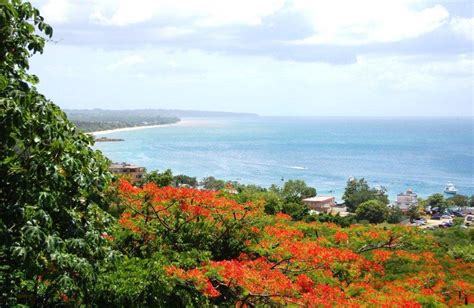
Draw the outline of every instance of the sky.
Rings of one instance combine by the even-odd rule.
[[[62,108],[88,109],[92,108],[123,109],[154,108],[246,112],[275,116],[474,116],[474,1],[466,0],[198,0],[32,0],[55,30],[54,34],[43,55],[33,56],[31,70],[40,77],[39,89]]]

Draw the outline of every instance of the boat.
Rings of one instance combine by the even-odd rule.
[[[447,194],[456,194],[458,190],[455,187],[451,182],[448,182],[446,185],[446,187],[444,191]]]

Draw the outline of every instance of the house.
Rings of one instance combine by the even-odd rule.
[[[131,164],[129,164],[124,162],[122,163],[114,163],[110,165],[109,170],[110,171],[116,175],[121,176],[126,176],[130,177],[131,182],[134,183],[138,182],[142,180],[145,172],[145,168]]]
[[[417,194],[413,192],[413,190],[412,189],[408,189],[405,193],[401,193],[397,195],[397,199],[395,203],[395,205],[403,211],[407,211],[410,207],[415,206],[419,205],[418,204]]]
[[[302,200],[305,205],[311,210],[312,210],[322,213],[320,212],[327,213],[331,213],[334,208],[336,205],[335,197],[327,196],[316,196],[318,197],[313,197],[304,199]]]

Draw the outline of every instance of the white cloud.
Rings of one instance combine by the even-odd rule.
[[[67,21],[70,9],[70,4],[68,0],[48,0],[40,9],[42,14],[48,22],[55,23],[62,23]]]
[[[457,18],[453,18],[450,22],[450,26],[453,31],[457,34],[460,35],[465,38],[470,40],[474,40],[474,18],[465,18],[455,17]]]
[[[140,102],[140,108],[172,108],[191,109],[196,108],[196,97],[199,97],[199,109],[230,109],[276,115],[383,115],[387,116],[408,115],[464,115],[472,113],[472,84],[474,61],[471,54],[456,56],[415,56],[368,54],[358,57],[357,62],[346,65],[333,65],[319,62],[307,63],[275,60],[269,57],[255,56],[236,56],[193,50],[172,51],[168,49],[153,47],[123,50],[106,50],[89,47],[66,46],[58,44],[49,46],[43,57],[34,57],[32,66],[41,78],[42,91],[59,103],[70,108],[95,108],[100,101],[102,108],[137,108],[136,102]],[[156,100],[156,92],[160,93],[160,100]],[[108,63],[111,69],[103,69]]]
[[[125,25],[143,22],[147,21],[153,18],[155,12],[159,7],[159,1],[147,0],[138,0],[130,1],[128,0],[112,1],[105,0],[107,1],[95,1],[94,10],[91,15],[91,20],[98,23],[109,25],[123,26]],[[114,11],[109,18],[106,16],[110,14],[110,11]]]
[[[202,0],[198,1],[180,0],[91,0],[95,2],[93,11],[90,17],[93,22],[107,25],[124,26],[158,19],[179,21],[182,25],[187,20],[186,28],[213,27],[227,25],[245,25],[250,26],[262,24],[262,19],[283,10],[287,10],[303,16],[308,23],[313,27],[314,35],[293,43],[302,44],[357,45],[378,42],[393,42],[416,37],[435,30],[447,22],[449,17],[449,13],[444,6],[437,4],[427,8],[424,0],[398,0],[394,1],[364,0],[353,1],[341,0],[239,0]],[[461,31],[467,31],[468,23],[462,19],[453,23],[453,27]],[[165,36],[170,34],[165,31]]]
[[[194,29],[190,28],[169,27],[168,27],[163,27],[156,29],[156,33],[161,37],[166,38],[174,38],[186,35],[195,33],[196,32]]]
[[[454,57],[434,59],[426,59],[426,57],[414,56],[388,56],[366,55],[357,57],[357,62],[351,65],[356,70],[353,75],[356,76],[365,74],[371,78],[367,83],[376,88],[390,88],[396,90],[419,90],[432,91],[441,85],[446,86],[450,83],[470,83],[474,75],[474,61],[471,54],[461,54]]]
[[[134,66],[138,64],[141,64],[145,62],[144,58],[141,55],[137,54],[131,54],[133,55],[128,55],[119,59],[119,60],[113,63],[108,65],[106,68],[110,71],[117,71],[122,69],[126,69]]]
[[[301,44],[358,45],[377,42],[393,42],[416,37],[432,31],[446,23],[449,13],[443,6],[439,5],[419,10],[412,8],[416,1],[399,0],[395,1],[366,0],[352,1],[337,0],[329,1],[318,1],[294,0],[294,8],[302,13],[313,26],[315,35],[294,43]]]
[[[96,2],[95,8],[91,16],[91,20],[103,24],[121,26],[148,21],[156,17],[189,18],[194,20],[195,25],[202,26],[217,26],[231,24],[256,25],[260,24],[263,17],[273,14],[283,6],[285,0],[242,0],[238,1],[232,0],[203,0],[199,1],[179,0],[122,0],[118,1],[105,0]]]

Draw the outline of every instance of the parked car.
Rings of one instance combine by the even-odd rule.
[[[464,217],[464,216],[461,212],[457,211],[453,211],[451,212],[452,214],[453,215],[457,217]]]
[[[464,220],[464,224],[467,226],[471,226],[474,222],[474,215],[467,215]]]
[[[443,215],[439,218],[444,219],[449,219],[454,218],[450,216],[452,215],[443,214],[445,215]]]
[[[467,214],[472,215],[474,215],[474,208],[472,207],[467,207],[469,208],[464,208],[463,211],[463,213],[467,215]]]
[[[425,220],[421,218],[421,219],[414,220],[414,224],[415,223],[419,225],[426,225],[426,221]]]
[[[441,215],[440,214],[436,214],[432,216],[431,215],[431,219],[436,220],[440,220],[441,219]]]
[[[439,228],[448,228],[453,226],[453,223],[451,222],[446,222],[441,224],[440,223]]]

